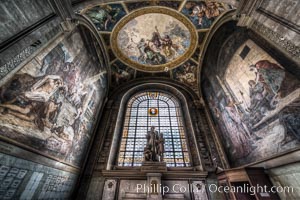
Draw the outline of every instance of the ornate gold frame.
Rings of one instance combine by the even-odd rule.
[[[163,7],[157,6],[150,7],[144,8],[134,11],[130,14],[126,16],[117,23],[112,31],[111,42],[111,47],[117,58],[123,62],[130,67],[143,71],[148,72],[162,72],[166,70],[170,70],[174,68],[179,66],[189,59],[192,55],[197,47],[198,35],[196,30],[192,22],[183,15],[171,9]],[[150,14],[151,13],[156,13],[168,15],[173,17],[183,23],[189,31],[191,35],[190,47],[188,49],[185,53],[174,60],[165,64],[161,65],[146,65],[138,63],[132,60],[122,53],[118,46],[117,42],[117,38],[120,31],[129,21],[139,16],[146,14]]]

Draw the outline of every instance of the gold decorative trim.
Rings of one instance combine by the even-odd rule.
[[[158,6],[154,6],[152,7],[148,7],[137,10],[128,15],[123,18],[117,23],[112,31],[111,41],[110,43],[113,51],[118,59],[119,59],[127,65],[138,70],[149,72],[162,72],[166,69],[170,70],[174,68],[179,66],[189,59],[193,54],[197,47],[198,39],[198,35],[197,31],[192,23],[184,15],[173,10],[172,9]],[[173,17],[184,24],[189,31],[191,36],[190,42],[190,46],[185,53],[174,60],[162,65],[146,65],[138,63],[132,60],[122,53],[118,46],[117,42],[117,38],[120,31],[128,22],[137,17],[145,14],[149,14],[151,13],[155,13],[167,15]]]

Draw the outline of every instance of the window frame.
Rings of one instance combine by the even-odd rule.
[[[158,115],[156,130],[160,132],[161,127],[169,127],[170,135],[166,137],[164,134],[165,139],[171,140],[171,151],[165,151],[165,153],[170,153],[172,161],[167,163],[167,167],[188,167],[192,166],[192,157],[189,150],[189,143],[186,130],[183,109],[180,101],[173,95],[164,91],[147,91],[149,90],[137,93],[131,96],[125,105],[125,112],[123,116],[121,131],[121,135],[119,143],[118,152],[116,159],[116,165],[119,167],[138,167],[142,165],[143,159],[143,155],[141,161],[136,162],[136,153],[143,154],[143,149],[139,151],[135,149],[138,139],[144,139],[141,137],[137,137],[137,127],[145,127],[145,135],[150,130],[151,124],[149,124],[149,120],[151,117],[148,113],[148,109],[152,107],[149,104],[151,99],[149,93],[157,93],[157,104],[158,112],[160,112],[160,101],[165,103],[167,107],[168,114],[166,116],[162,116]],[[138,117],[145,117],[147,121],[145,126],[138,126]],[[169,125],[165,126],[160,126],[161,117],[166,117],[169,121],[168,120]],[[126,156],[126,152],[130,152],[132,154],[131,159],[131,163],[127,165],[125,161]],[[127,135],[130,127],[134,129],[134,136],[130,136],[124,137],[124,131],[127,131]],[[139,116],[138,112],[140,108],[145,108],[147,114],[144,116]],[[128,138],[133,144],[132,151],[127,150]],[[179,149],[174,148],[176,139],[178,139],[181,148]],[[135,118],[134,127],[130,124],[132,117]],[[123,152],[123,160],[121,164],[120,163],[119,158]],[[171,119],[176,120],[176,126],[172,125]],[[139,107],[145,101],[147,101],[147,106]],[[136,108],[136,115],[132,116],[132,110]],[[175,127],[178,132],[178,138],[176,134],[173,134]],[[175,108],[174,113],[171,113],[170,108]],[[182,159],[182,162],[177,162],[176,159]],[[177,153],[182,156],[176,158]],[[126,145],[122,151],[122,145]],[[172,107],[168,101],[172,102]],[[183,143],[185,143],[185,148],[183,147]],[[134,103],[139,100],[138,104]],[[159,97],[165,97],[163,99]],[[165,147],[166,150],[166,144]]]

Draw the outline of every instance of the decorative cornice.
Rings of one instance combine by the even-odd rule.
[[[0,79],[4,78],[6,75],[14,69],[23,61],[27,58],[34,52],[39,48],[39,45],[34,46],[32,45],[31,45],[27,47],[20,52],[14,57],[6,63],[4,65],[0,66]]]
[[[145,178],[146,173],[139,170],[101,170],[99,175],[101,176],[108,177],[129,178],[133,178],[134,179],[139,177],[140,178]],[[186,170],[188,171],[181,170],[183,171],[168,171],[163,173],[163,177],[167,179],[189,178],[206,178],[208,174],[208,172],[204,171],[192,171]]]
[[[279,33],[272,30],[261,23],[255,20],[254,20],[252,24],[250,26],[251,29],[259,34],[264,38],[272,42],[283,50],[291,56],[291,57],[299,62],[300,62],[300,47],[298,46],[297,46],[280,34]]]
[[[289,29],[294,31],[299,34],[300,34],[300,26],[299,26],[296,24],[286,19],[271,12],[262,7],[260,7],[257,9],[257,13],[258,12],[266,16],[276,22],[281,24]]]
[[[34,42],[26,47],[5,63],[1,66],[0,67],[0,86],[6,77],[12,73],[16,72],[16,70],[20,69],[20,67],[24,66],[23,63],[25,63],[29,60],[33,58],[33,55],[37,55],[35,54],[41,51],[41,49],[42,49],[49,45],[49,43],[53,41],[53,39],[57,37],[61,32],[60,26],[54,25],[49,32],[48,30],[48,34],[44,33],[43,34],[43,35],[39,37],[39,39]],[[40,27],[46,31],[43,32],[46,32],[48,27],[45,27],[48,25],[44,25],[46,26]],[[22,38],[23,39],[25,40],[32,36],[27,36]],[[49,38],[50,35],[53,38]],[[18,49],[15,47],[10,47],[13,48]],[[54,23],[56,22],[51,22]]]

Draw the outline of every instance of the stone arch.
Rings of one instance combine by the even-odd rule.
[[[190,138],[191,136],[192,140],[187,138],[187,142],[190,142],[190,146],[196,148],[190,148],[191,156],[190,154],[191,162],[192,166],[196,167],[200,170],[204,170],[201,161],[201,156],[196,142],[195,144],[196,139],[195,132],[195,128],[193,125],[190,113],[190,109],[188,104],[189,100],[186,99],[191,98],[184,95],[184,93],[177,88],[168,84],[164,83],[143,83],[138,85],[134,86],[126,92],[117,94],[117,99],[121,99],[119,103],[119,108],[118,115],[116,121],[116,125],[113,132],[113,137],[106,168],[108,170],[112,170],[113,166],[116,161],[116,155],[118,154],[120,142],[121,141],[122,133],[123,120],[128,101],[134,95],[143,91],[152,90],[164,92],[176,96],[180,104],[181,104],[183,117],[186,128],[186,137]]]

